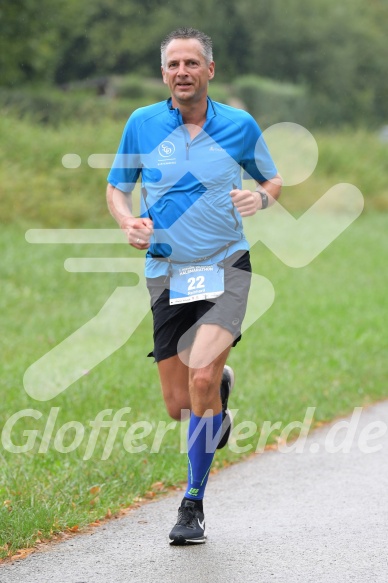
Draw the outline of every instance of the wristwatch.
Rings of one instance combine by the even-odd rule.
[[[268,196],[264,191],[258,188],[257,190],[256,188],[256,192],[260,194],[262,203],[261,210],[263,210],[267,208],[269,203]]]

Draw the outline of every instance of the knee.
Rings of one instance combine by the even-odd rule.
[[[212,393],[213,387],[213,375],[212,370],[208,368],[209,369],[198,369],[193,372],[190,385],[191,390],[197,395],[202,397],[206,397]]]
[[[190,408],[185,405],[180,404],[173,400],[166,400],[165,403],[167,412],[172,419],[178,421],[183,421],[190,416]]]

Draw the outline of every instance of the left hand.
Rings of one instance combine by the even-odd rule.
[[[237,209],[242,217],[254,215],[257,211],[261,209],[262,204],[262,200],[260,194],[255,191],[235,189],[230,192],[230,194],[234,207]]]

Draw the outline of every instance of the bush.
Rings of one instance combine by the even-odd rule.
[[[293,84],[277,82],[273,80],[252,75],[238,77],[233,84],[233,88],[237,97],[242,100],[248,110],[259,122],[264,128],[276,123],[287,121],[309,125],[309,116],[307,104],[307,94],[306,90],[303,86]]]
[[[212,81],[209,86],[209,96],[215,101],[222,103],[229,104],[231,99],[231,87],[229,86],[218,83]]]
[[[116,76],[111,79],[111,88],[113,95],[119,98],[140,99],[147,103],[152,103],[165,100],[169,97],[168,89],[164,84],[162,80],[156,79],[145,79],[136,75],[126,75],[124,76]]]
[[[58,126],[71,120],[76,121],[83,121],[96,122],[103,118],[125,121],[134,109],[145,104],[143,99],[114,100],[104,96],[99,97],[86,92],[66,92],[51,88],[27,89],[12,90],[0,88],[0,108],[4,114],[9,114],[24,119],[30,119],[31,121]]]

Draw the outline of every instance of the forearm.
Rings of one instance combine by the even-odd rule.
[[[257,191],[263,190],[267,194],[268,198],[268,206],[271,206],[274,202],[274,201],[278,199],[281,193],[282,183],[282,177],[278,174],[269,180],[263,182],[257,183]]]
[[[132,193],[127,194],[121,191],[110,184],[108,184],[106,193],[107,203],[110,213],[117,222],[120,227],[124,229],[136,220],[132,213]]]
[[[106,193],[108,209],[121,228],[126,234],[129,244],[136,248],[144,250],[149,248],[150,244],[150,238],[153,233],[153,224],[151,219],[147,218],[137,218],[132,215],[132,200],[131,193],[127,194],[114,187],[110,184],[108,184]]]
[[[251,190],[245,190],[235,189],[230,192],[233,204],[240,213],[242,217],[251,216],[257,212],[271,206],[280,195],[282,183],[282,179],[278,173],[276,176],[267,181],[261,183],[257,182],[257,189],[252,192]]]

